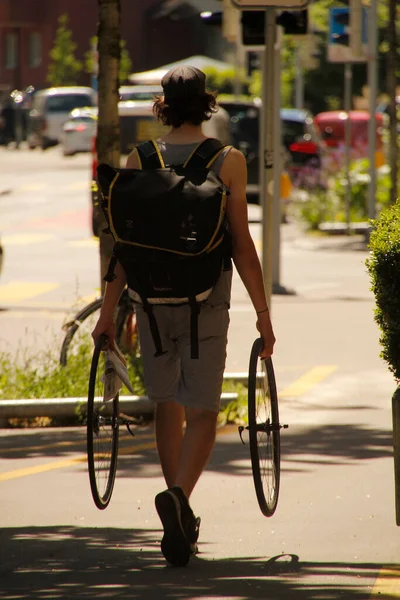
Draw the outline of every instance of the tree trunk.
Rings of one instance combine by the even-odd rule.
[[[396,84],[397,50],[398,44],[396,22],[396,4],[397,0],[390,0],[389,7],[388,41],[389,43],[387,79],[388,93],[390,98],[389,111],[390,125],[389,163],[391,172],[391,191],[390,199],[391,203],[395,203],[397,199],[398,177],[398,148],[396,91]]]
[[[98,31],[97,29],[98,41],[99,69],[98,74],[98,110],[97,139],[96,146],[99,163],[107,163],[115,167],[120,167],[120,128],[118,111],[119,91],[120,43],[120,0],[98,0],[99,14]],[[103,294],[105,285],[103,278],[107,270],[113,247],[113,240],[111,234],[106,234],[102,231],[107,225],[101,212],[100,231],[99,235],[100,241],[100,261],[101,289]]]

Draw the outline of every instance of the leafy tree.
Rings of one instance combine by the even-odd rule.
[[[327,62],[327,37],[329,26],[329,9],[338,6],[349,7],[347,2],[341,3],[336,0],[318,0],[318,2],[311,3],[309,7],[309,16],[312,29],[318,30],[319,44],[318,52],[320,64],[316,70],[306,70],[305,75],[305,90],[306,104],[314,113],[335,108],[343,107],[343,88],[344,82],[343,65]],[[386,64],[389,47],[387,33],[389,14],[389,0],[379,0],[378,5],[378,87],[381,92],[385,91],[387,86],[386,76],[387,68]],[[367,82],[367,63],[353,64],[353,95],[362,95],[362,89]],[[398,63],[400,63],[400,55],[398,55]]]
[[[124,83],[128,78],[132,71],[132,62],[130,58],[128,50],[126,48],[126,44],[125,40],[121,40],[121,51],[120,60],[119,79],[120,83]],[[94,51],[90,50],[85,53],[85,71],[90,74],[94,73],[94,63],[93,52]],[[98,40],[97,36],[93,36],[90,40],[90,48],[97,48],[98,44]]]
[[[72,39],[72,32],[68,27],[68,14],[64,14],[59,17],[58,22],[59,26],[56,33],[53,47],[50,53],[51,60],[48,71],[47,80],[51,85],[56,86],[75,85],[77,82],[77,77],[82,69],[82,62],[74,57],[74,53],[76,49],[76,45]]]

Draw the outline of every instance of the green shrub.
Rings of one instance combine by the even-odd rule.
[[[300,219],[311,229],[318,229],[319,224],[325,221],[338,222],[347,222],[347,209],[346,205],[347,185],[344,169],[340,169],[335,175],[330,177],[327,189],[310,188],[306,193],[304,183],[301,187],[302,193],[298,194],[294,193],[293,198],[296,209]],[[350,185],[351,189],[350,202],[350,222],[362,222],[368,219],[369,159],[360,159],[351,163],[350,174]],[[390,174],[386,165],[376,170],[376,214],[380,214],[383,209],[388,206],[390,199]]]
[[[88,384],[93,347],[91,340],[82,340],[79,347],[75,349],[75,353],[70,355],[66,366],[62,367],[59,362],[58,348],[37,353],[24,351],[19,353],[15,356],[5,353],[0,353],[0,399],[58,398],[67,397],[86,397],[88,392]],[[140,395],[144,393],[143,378],[140,362],[134,356],[128,363],[128,370],[130,379],[136,394]],[[124,387],[121,394],[130,394]]]
[[[400,382],[400,201],[382,212],[379,219],[373,222],[374,227],[370,240],[370,258],[365,262],[371,279],[372,287],[376,302],[375,319],[381,331],[380,342],[383,348],[380,355],[387,363],[396,380]]]
[[[351,163],[350,168],[350,187],[351,191],[350,206],[350,217],[352,222],[363,221],[368,218],[368,193],[370,178],[369,159],[358,159]],[[376,169],[376,191],[375,198],[377,215],[384,208],[388,206],[390,199],[390,175],[387,166]],[[347,188],[344,168],[332,179],[332,192],[337,198],[341,207],[341,212],[339,220],[345,221],[346,217],[346,200]]]

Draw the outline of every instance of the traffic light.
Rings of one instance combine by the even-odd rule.
[[[257,11],[242,11],[242,15],[241,19],[242,25],[242,44],[248,46],[260,46],[265,45],[265,11]],[[308,10],[284,10],[276,17],[276,24],[282,26],[285,34],[292,35],[303,35],[307,34],[308,26]]]
[[[343,12],[338,12],[334,14],[332,18],[336,28],[332,33],[332,39],[333,43],[345,45],[349,45],[349,34],[348,30],[350,19],[349,9],[343,9]]]
[[[242,11],[241,21],[242,25],[242,41],[243,45],[257,46],[261,46],[265,44],[265,11]]]
[[[307,34],[308,30],[308,10],[307,9],[303,10],[296,10],[291,11],[285,10],[277,17],[276,21],[277,25],[282,26],[285,34],[292,35],[303,35]]]
[[[260,70],[261,67],[260,62],[260,56],[258,52],[250,51],[246,53],[247,55],[247,75],[250,76],[256,70]]]

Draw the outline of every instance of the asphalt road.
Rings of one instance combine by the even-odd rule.
[[[185,570],[166,568],[159,551],[161,532],[152,497],[163,487],[151,427],[140,431],[135,440],[124,434],[115,491],[109,509],[100,513],[91,500],[85,463],[85,434],[81,428],[55,429],[2,430],[0,436],[0,598],[120,598],[297,599],[312,600],[400,598],[399,529],[395,526],[390,401],[395,384],[379,357],[378,332],[373,320],[373,301],[364,264],[368,253],[359,237],[346,240],[311,238],[292,224],[282,226],[281,283],[296,294],[272,297],[272,314],[278,341],[274,358],[280,396],[281,420],[291,426],[282,433],[281,495],[276,515],[267,520],[259,512],[252,484],[248,447],[241,444],[235,426],[220,430],[211,462],[193,495],[192,506],[202,517],[200,553]],[[0,151],[2,170],[0,182],[1,233],[7,254],[0,284],[0,348],[35,347],[57,344],[60,324],[78,297],[92,297],[98,288],[97,245],[90,239],[88,201],[88,156],[63,159],[57,149],[44,153]],[[249,349],[255,334],[254,317],[245,291],[235,275],[227,370],[246,371]],[[259,248],[260,227],[255,225],[251,229]]]

